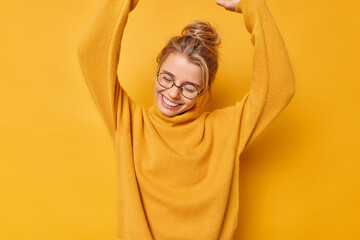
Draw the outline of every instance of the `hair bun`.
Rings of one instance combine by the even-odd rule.
[[[197,39],[207,48],[213,50],[211,51],[216,51],[216,48],[220,45],[221,41],[220,37],[215,28],[208,23],[209,22],[194,21],[183,28],[182,33],[183,36],[188,36]]]

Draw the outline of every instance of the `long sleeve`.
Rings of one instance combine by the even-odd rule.
[[[128,18],[129,12],[133,10],[137,4],[137,0],[105,0],[95,14],[85,32],[78,47],[78,56],[81,69],[91,95],[109,131],[112,138],[114,138],[114,134],[117,128],[129,128],[131,113],[134,104],[129,98],[125,92],[121,87],[118,79],[117,70],[120,53],[121,41],[126,23]]]
[[[249,33],[251,33],[251,41],[254,46],[253,65],[253,78],[249,93],[244,98],[245,101],[241,120],[239,149],[242,149],[255,139],[262,130],[287,106],[294,94],[295,86],[295,81],[290,61],[282,38],[267,6],[265,0],[240,0],[236,8],[236,12],[243,13],[245,25]]]

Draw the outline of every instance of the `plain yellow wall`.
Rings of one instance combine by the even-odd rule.
[[[111,142],[104,125],[91,99],[78,65],[76,50],[83,31],[102,0],[77,1],[73,0],[52,1],[28,0],[2,2],[0,10],[0,232],[0,239],[9,240],[27,239],[32,240],[98,240],[115,239],[116,210],[115,201],[116,195],[115,160]],[[317,239],[351,240],[360,239],[360,198],[359,109],[360,71],[359,50],[360,35],[359,0],[332,0],[266,0],[286,43],[296,77],[296,93],[291,103],[249,148],[243,154],[241,160],[241,194],[238,239],[255,240],[308,240]],[[252,53],[253,49],[241,15],[226,11],[216,5],[214,0],[183,1],[163,0],[140,0],[136,10],[131,13],[123,42],[119,74],[123,86],[136,101],[146,106],[152,105],[153,76],[156,72],[155,56],[169,37],[180,32],[183,26],[195,19],[210,21],[217,26],[223,37],[221,62],[213,93],[212,107],[223,107],[236,103],[248,91],[251,81]]]

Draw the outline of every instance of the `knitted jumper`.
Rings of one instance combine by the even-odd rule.
[[[209,112],[203,112],[200,107],[195,107],[183,114],[168,118],[160,112],[156,103],[149,109],[139,105],[128,96],[120,84],[117,73],[122,36],[129,14],[137,4],[137,0],[105,0],[90,23],[79,45],[78,52],[81,69],[92,97],[110,133],[114,146],[117,165],[117,201],[118,213],[117,236],[125,240],[175,239],[188,240],[232,239],[237,226],[239,202],[239,167],[240,156],[244,149],[284,108],[288,104],[294,93],[294,76],[285,46],[275,23],[264,0],[240,0],[236,9],[236,13],[243,13],[244,21],[254,46],[253,77],[249,92],[233,106]]]

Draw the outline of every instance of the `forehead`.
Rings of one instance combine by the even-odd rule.
[[[200,66],[189,61],[188,58],[180,54],[177,54],[171,53],[165,60],[162,65],[160,69],[160,73],[161,71],[166,72],[164,71],[168,72],[172,74],[174,79],[177,83],[177,84],[188,83],[192,83],[197,85],[201,87],[203,87],[203,79],[202,70]]]

